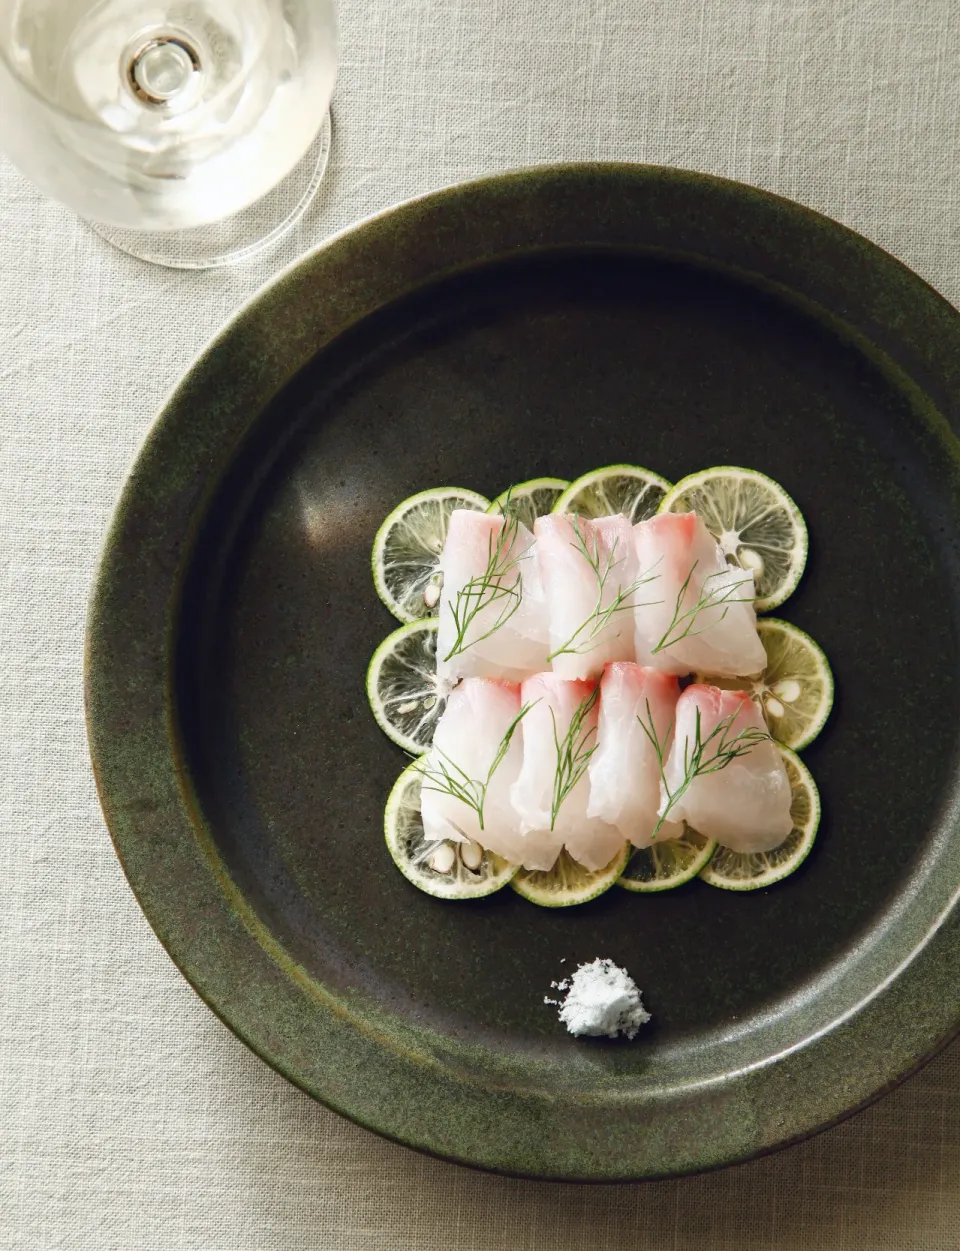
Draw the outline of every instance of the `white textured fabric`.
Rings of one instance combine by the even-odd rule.
[[[41,199],[9,165],[0,162],[0,827],[0,1247],[25,1251],[525,1251],[612,1248],[634,1251],[953,1251],[960,1245],[960,1047],[955,1046],[871,1111],[805,1145],[723,1174],[636,1187],[586,1188],[501,1180],[422,1158],[361,1131],[311,1102],[245,1050],[195,997],[153,937],[124,881],[103,826],[87,761],[81,705],[81,649],[86,598],[103,532],[126,470],[161,398],[225,317],[277,267],[332,231],[408,195],[497,169],[559,159],[620,158],[674,164],[736,177],[800,200],[866,233],[960,303],[960,6],[949,0],[342,0],[342,75],[335,100],[333,156],[320,198],[297,232],[272,256],[241,270],[189,274],[152,269],[114,252],[67,211]]]

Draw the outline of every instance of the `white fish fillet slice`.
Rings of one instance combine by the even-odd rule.
[[[767,851],[779,845],[791,833],[791,788],[784,764],[773,742],[768,738],[721,770],[697,777],[671,811],[671,819],[682,818],[702,835],[738,852]],[[753,729],[767,733],[760,712],[746,692],[721,690],[707,685],[692,685],[683,692],[677,704],[675,736],[665,771],[668,788],[674,793],[685,776],[684,751],[692,752],[695,739],[697,711],[700,715],[700,734],[702,743],[724,718],[731,718],[725,735],[728,743],[744,730]],[[706,748],[705,760],[713,755],[719,739]]]
[[[631,608],[637,599],[635,593],[624,599],[623,604],[603,622],[603,610],[613,607],[618,595],[635,584],[638,570],[633,528],[626,517],[620,514],[593,520],[556,514],[537,518],[534,529],[538,562],[547,605],[551,652],[568,649],[552,658],[552,671],[568,681],[599,676],[607,662],[634,659],[633,615]]]
[[[656,750],[640,722],[651,724],[659,743],[668,751],[680,692],[676,676],[628,662],[608,664],[601,679],[597,749],[589,764],[590,797],[586,815],[618,827],[622,838],[641,848],[651,845],[660,805],[661,772]],[[666,822],[658,832],[656,842],[663,842],[682,833],[682,823]]]
[[[450,840],[458,843],[469,838],[511,860],[520,841],[519,817],[511,804],[510,789],[519,776],[522,757],[520,729],[512,737],[507,752],[487,786],[483,807],[484,825],[480,827],[478,812],[460,799],[436,789],[435,778],[444,763],[453,776],[460,778],[458,769],[470,779],[484,782],[506,734],[521,709],[520,686],[500,679],[466,678],[452,692],[435,731],[432,747],[424,758],[424,779],[421,785],[421,814],[425,837],[430,841]]]
[[[698,516],[694,513],[664,513],[637,524],[634,533],[639,567],[644,576],[653,575],[657,579],[644,587],[643,603],[635,609],[637,662],[679,675],[696,671],[740,677],[761,672],[767,663],[764,650],[756,630],[753,574],[727,564],[724,554]],[[701,599],[708,602],[693,615]],[[666,638],[666,643],[659,652],[653,650]],[[676,612],[678,620],[671,630],[671,620]]]
[[[558,767],[557,739],[563,742],[576,712],[596,694],[597,684],[592,681],[567,681],[550,672],[525,680],[521,688],[522,704],[531,706],[521,724],[523,739],[523,761],[520,775],[511,790],[511,798],[521,820],[524,867],[545,870],[551,868],[563,845],[572,857],[592,871],[608,865],[626,841],[616,827],[587,815],[590,787],[587,769],[562,801],[551,830],[551,812]],[[585,753],[595,746],[598,710],[595,702],[584,718],[577,742]]]
[[[463,676],[499,677],[516,681],[547,668],[549,630],[542,586],[531,533],[522,523],[516,523],[513,535],[504,535],[504,517],[467,510],[454,510],[450,517],[446,540],[438,563],[443,579],[438,618],[437,665],[439,682],[451,686]],[[459,636],[454,611],[459,607],[462,622],[470,605],[480,607],[469,623],[458,652],[450,656]],[[478,585],[490,566],[492,556],[496,560],[498,573],[493,586],[484,593]],[[462,596],[471,586],[479,591],[483,598]]]

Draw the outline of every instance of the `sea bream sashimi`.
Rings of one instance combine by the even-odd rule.
[[[437,637],[437,671],[439,684],[448,687],[467,676],[500,677],[516,681],[547,668],[549,631],[542,585],[531,532],[515,518],[460,509],[452,511],[438,567],[442,578]]]
[[[521,710],[520,686],[500,679],[466,678],[452,691],[435,731],[432,747],[422,761],[421,814],[425,838],[429,842],[472,840],[510,860],[516,854],[520,837],[520,820],[510,800],[510,789],[519,776],[522,758],[521,739],[515,723]]]
[[[567,680],[598,677],[608,662],[634,659],[634,633],[633,608],[640,590],[633,527],[622,514],[592,520],[552,514],[537,518],[534,528],[538,564],[547,607],[552,671]]]
[[[599,717],[596,749],[588,765],[590,796],[586,814],[618,828],[622,838],[640,848],[651,845],[661,800],[661,763],[658,746],[665,760],[672,738],[677,703],[680,693],[677,677],[625,661],[607,665],[600,683]],[[683,824],[668,821],[656,833],[658,843],[683,833]]]
[[[643,576],[656,578],[644,586],[643,602],[635,610],[637,662],[680,675],[695,672],[741,677],[762,672],[767,661],[756,627],[753,573],[728,564],[723,552],[696,513],[661,513],[633,527],[638,563]]]
[[[525,680],[521,686],[521,702],[528,709],[522,721],[523,759],[520,774],[511,789],[511,800],[520,817],[524,867],[545,870],[551,868],[563,845],[574,859],[592,871],[607,866],[626,842],[617,827],[587,815],[590,792],[588,764],[596,745],[599,689],[595,681],[567,681],[550,672]]]
[[[747,692],[721,690],[715,687],[695,684],[684,690],[677,704],[674,738],[666,763],[661,810],[673,820],[683,819],[700,834],[738,852],[760,852],[778,846],[792,831],[790,782],[780,754],[768,734],[760,712]],[[671,795],[676,799],[666,808]]]

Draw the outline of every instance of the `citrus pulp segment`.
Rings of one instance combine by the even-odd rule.
[[[597,897],[614,885],[626,865],[630,850],[630,844],[626,844],[605,867],[595,871],[588,870],[572,858],[564,848],[551,869],[546,871],[520,870],[511,882],[512,888],[529,901],[545,907],[563,907],[586,902]]]
[[[753,470],[730,466],[718,466],[690,475],[677,482],[664,497],[659,506],[661,512],[696,512],[723,550],[728,560],[754,573],[756,592],[755,606],[758,612],[768,611],[783,603],[797,586],[806,563],[808,548],[807,527],[799,508],[780,485],[765,475]]]
[[[374,541],[371,559],[373,579],[378,595],[390,611],[402,622],[409,622],[435,613],[440,591],[436,567],[446,538],[449,516],[456,509],[488,510],[491,501],[475,492],[460,488],[442,487],[421,492],[401,502],[381,524]]]
[[[509,509],[512,515],[531,531],[537,517],[550,513],[557,501],[569,484],[566,480],[544,477],[517,484],[494,499],[487,511],[493,513],[504,513]]]
[[[681,837],[657,843],[642,849],[632,848],[626,867],[617,884],[626,889],[637,892],[657,892],[672,889],[683,884],[699,874],[714,854],[716,843],[685,827]]]
[[[385,838],[390,855],[404,876],[422,891],[441,899],[460,900],[486,896],[502,888],[515,876],[517,868],[472,842],[428,842],[425,838],[420,814],[421,762],[415,760],[401,773],[390,794],[385,811]]]
[[[653,516],[670,487],[666,479],[643,467],[625,464],[604,467],[590,472],[573,481],[557,500],[553,512],[579,515],[585,518],[594,518],[622,513],[634,524]]]
[[[446,696],[439,690],[436,673],[437,618],[423,618],[401,627],[388,636],[375,651],[367,671],[366,690],[371,709],[378,724],[393,741],[413,755],[423,754],[431,745],[435,728],[446,704]]]
[[[788,876],[805,860],[815,840],[820,818],[820,798],[812,776],[796,754],[780,744],[776,744],[785,763],[792,790],[791,814],[794,828],[780,845],[766,852],[740,853],[720,846],[699,875],[709,885],[735,891],[746,891],[768,886]]]

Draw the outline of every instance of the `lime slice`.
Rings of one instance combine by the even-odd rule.
[[[569,485],[568,481],[555,478],[544,477],[521,483],[510,488],[495,499],[487,511],[493,513],[503,513],[509,504],[513,515],[529,529],[533,527],[536,518],[551,512],[557,500]]]
[[[517,867],[482,849],[476,843],[428,842],[425,838],[420,815],[421,762],[415,760],[401,773],[390,794],[385,811],[385,836],[388,849],[397,866],[407,879],[424,892],[442,899],[459,900],[486,896],[502,888],[515,876]]]
[[[815,641],[803,631],[787,622],[774,618],[760,618],[757,623],[757,629],[767,655],[767,665],[763,673],[757,678],[737,678],[697,675],[695,680],[726,689],[747,689],[761,709],[772,738],[796,751],[804,749],[816,738],[828,718],[833,705],[834,685],[832,673],[827,657]]]
[[[591,519],[623,512],[632,524],[648,518],[657,512],[665,495],[670,489],[670,483],[658,475],[644,468],[631,465],[614,465],[592,471],[573,481],[560,496],[553,507],[554,513],[570,513]]]
[[[619,878],[629,857],[630,845],[626,843],[623,848],[605,867],[595,871],[588,870],[572,858],[564,848],[551,870],[545,871],[530,871],[521,868],[511,882],[513,889],[527,900],[545,907],[564,907],[589,901],[608,890]]]
[[[629,890],[639,892],[656,892],[672,889],[692,879],[707,865],[716,850],[717,844],[685,826],[683,835],[642,849],[632,849],[627,864],[617,884]]]
[[[436,644],[438,623],[436,618],[424,618],[402,627],[390,634],[375,651],[367,671],[366,690],[371,709],[378,724],[395,743],[413,755],[423,754],[431,745],[435,728],[445,706],[447,696],[438,689],[436,673]]]
[[[755,606],[758,611],[767,611],[783,603],[797,586],[807,560],[808,536],[805,521],[795,503],[779,484],[759,472],[743,468],[724,466],[711,468],[681,479],[666,495],[660,505],[659,512],[680,512],[695,511],[717,540],[729,560],[754,573],[756,590]]]
[[[405,500],[390,513],[378,530],[372,549],[372,572],[377,593],[390,611],[401,621],[409,622],[435,613],[439,597],[436,567],[446,536],[449,516],[456,509],[487,510],[491,501],[476,493],[465,489],[444,487],[424,491]]]
[[[710,885],[730,890],[747,891],[767,886],[784,878],[794,871],[808,855],[816,836],[821,811],[819,795],[812,776],[793,751],[777,743],[787,770],[793,794],[791,809],[794,827],[789,836],[776,848],[762,853],[741,853],[719,846],[712,859],[700,872],[700,877]]]

